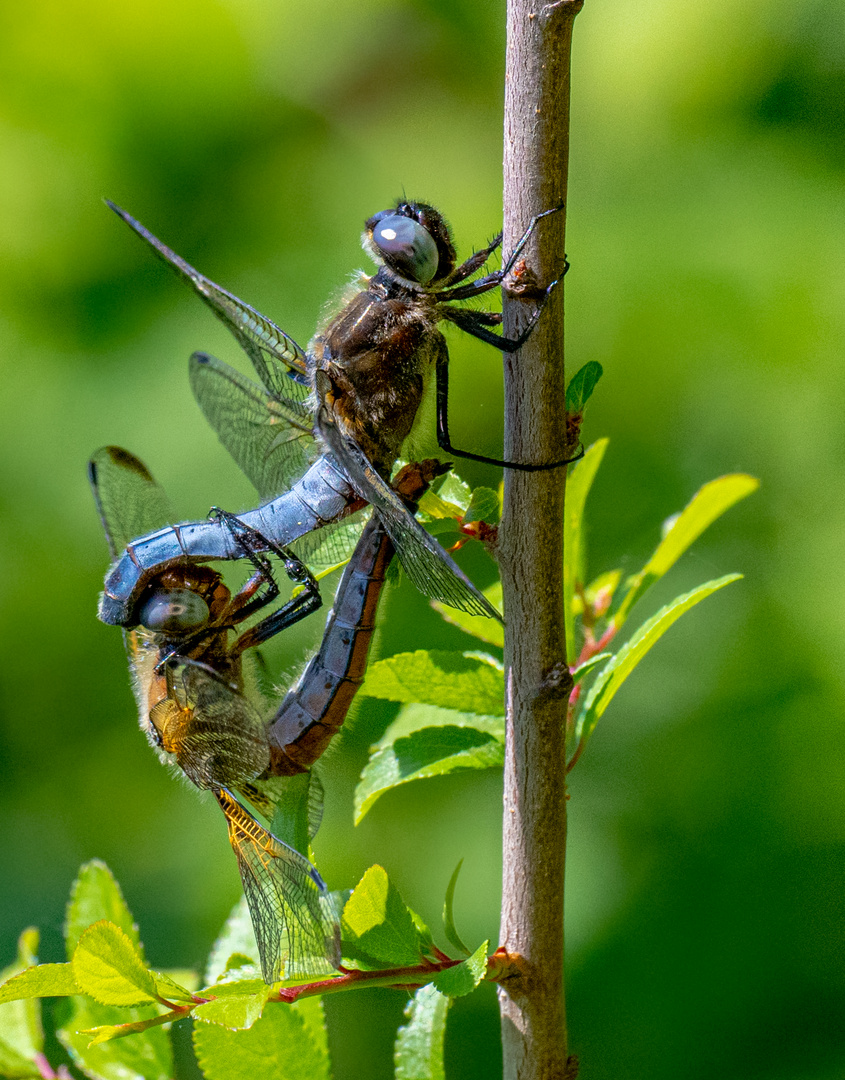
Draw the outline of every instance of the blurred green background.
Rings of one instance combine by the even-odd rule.
[[[591,570],[637,569],[656,541],[659,525],[712,476],[741,469],[761,477],[763,489],[717,524],[642,606],[642,618],[692,584],[738,569],[747,575],[675,627],[614,702],[572,780],[567,927],[571,1039],[588,1080],[700,1079],[831,1080],[845,1076],[843,933],[845,778],[842,731],[843,340],[845,125],[845,16],[839,0],[737,0],[731,5],[590,0],[576,22],[567,289],[568,369],[599,359],[607,373],[588,414],[585,437],[613,440],[589,507]],[[469,0],[342,0],[319,6],[280,0],[157,0],[125,7],[96,0],[41,1],[6,8],[0,46],[0,386],[0,741],[0,959],[7,962],[23,925],[41,926],[43,960],[60,959],[63,903],[79,863],[101,856],[120,879],[154,965],[198,964],[240,889],[218,809],[162,769],[138,732],[119,635],[93,616],[108,557],[83,473],[90,451],[119,442],[144,458],[186,517],[203,517],[211,503],[242,509],[256,500],[192,403],[185,375],[189,351],[200,346],[241,364],[229,335],[100,203],[103,195],[120,202],[189,260],[307,341],[323,305],[366,260],[357,244],[363,220],[404,191],[446,211],[463,255],[493,235],[500,223],[504,4]],[[383,862],[409,902],[434,925],[456,859],[466,857],[455,910],[465,939],[497,938],[500,870],[500,776],[474,773],[405,787],[382,799],[357,831],[350,826],[353,782],[391,711],[372,702],[359,711],[333,760],[328,814],[316,848],[331,886],[350,886],[369,863]],[[372,991],[328,1004],[337,1079],[392,1076],[391,1041],[405,1002],[399,992]],[[452,334],[456,439],[492,454],[501,446],[501,363],[494,351]],[[494,1077],[500,1057],[495,996],[490,988],[455,1005],[446,1044],[450,1077]],[[386,600],[381,655],[419,646],[472,647],[403,583]],[[275,645],[277,670],[295,672],[321,632],[321,616]],[[468,552],[464,563],[482,586],[494,575],[484,554]],[[496,484],[499,473],[466,465],[467,479]]]

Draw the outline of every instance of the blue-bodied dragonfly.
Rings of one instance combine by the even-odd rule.
[[[308,587],[301,598],[285,606],[286,620],[271,614],[230,642],[230,633],[277,596],[270,567],[262,563],[245,587],[233,597],[217,572],[188,563],[166,570],[149,584],[141,605],[142,617],[156,629],[142,627],[125,633],[141,728],[166,763],[173,761],[198,788],[212,790],[226,817],[252,919],[265,981],[330,973],[341,963],[337,909],[318,872],[303,855],[265,829],[235,796],[233,790],[270,820],[285,778],[308,770],[340,727],[363,677],[379,599],[394,546],[376,517],[366,527],[342,576],[319,651],[275,711],[258,702],[243,671],[244,650],[259,643],[308,610]],[[106,447],[91,458],[89,476],[112,555],[134,534],[174,518],[168,502],[142,462],[121,448]],[[412,506],[442,467],[435,461],[404,468],[395,481],[399,494]],[[228,525],[247,547],[249,534],[234,520]],[[306,577],[292,559],[286,567],[296,581]],[[311,802],[310,835],[319,822]]]
[[[363,243],[380,268],[303,349],[271,320],[198,272],[126,212],[109,204],[209,305],[247,353],[262,383],[255,384],[221,361],[200,352],[191,357],[190,375],[194,394],[219,437],[267,503],[240,516],[248,527],[284,546],[370,503],[392,539],[408,576],[425,594],[465,610],[501,618],[434,538],[416,521],[388,483],[390,472],[415,422],[432,371],[437,373],[438,442],[451,453],[519,469],[555,468],[568,460],[540,465],[512,463],[455,450],[448,437],[448,350],[437,325],[443,319],[507,352],[517,349],[529,335],[555,282],[539,292],[535,313],[518,339],[502,338],[489,328],[500,324],[501,314],[451,306],[499,286],[514,266],[540,215],[533,220],[503,268],[469,282],[501,243],[501,234],[459,266],[446,220],[427,203],[403,201],[367,220]],[[173,561],[238,558],[237,544],[218,521],[185,524],[133,541],[107,577],[99,614],[105,622],[131,626],[137,622],[137,601],[148,580]],[[335,537],[327,542],[327,562],[344,558],[344,544]],[[319,554],[301,552],[312,567],[319,568]],[[346,529],[346,555],[355,533]]]

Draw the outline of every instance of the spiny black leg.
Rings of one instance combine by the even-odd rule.
[[[461,300],[470,298],[497,287],[511,271],[535,227],[541,219],[563,209],[563,204],[534,216],[506,262],[501,269],[488,274],[474,282],[455,288],[446,288],[430,294],[435,299],[439,301]],[[565,260],[564,275],[570,265]],[[452,278],[447,280],[451,283]]]
[[[289,601],[279,609],[240,635],[230,650],[233,657],[239,655],[248,648],[258,645],[322,607],[322,598],[318,590],[313,594],[304,591]]]
[[[464,280],[483,266],[497,248],[501,245],[503,233],[499,233],[486,247],[474,253],[450,274],[443,283],[443,287],[448,287]]]
[[[287,576],[302,588],[302,592],[239,637],[230,652],[236,657],[245,649],[261,643],[319,608],[322,604],[322,598],[315,578],[304,564],[289,550],[274,543],[257,531],[247,526],[237,516],[215,507],[211,513],[227,526],[245,555],[265,578],[267,585],[264,594],[251,599],[238,613],[238,622],[263,607],[280,593],[270,563],[264,552],[271,551],[282,561]]]
[[[502,268],[501,273],[503,278],[511,271],[518,258],[525,246],[538,222],[544,218],[560,211],[564,209],[564,204],[562,203],[550,209],[533,216],[524,232],[507,261]]]
[[[583,447],[575,457],[548,463],[520,463],[503,460],[456,449],[451,442],[448,425],[448,351],[443,347],[438,357],[436,365],[436,419],[438,444],[447,453],[486,464],[528,472],[535,472],[555,469],[579,460],[584,454]]]
[[[501,317],[494,322],[489,317],[497,313],[482,312],[441,306],[440,311],[445,319],[452,322],[467,333],[507,353],[514,353],[522,347],[530,336],[539,321],[546,300],[559,281],[555,280],[546,288],[544,296],[535,309],[525,327],[518,337],[513,339],[496,334],[486,328],[487,325],[497,324]]]

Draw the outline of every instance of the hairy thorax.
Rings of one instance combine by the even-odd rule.
[[[367,290],[358,293],[311,342],[309,355],[315,368],[325,371],[331,380],[333,393],[332,407],[336,421],[345,425],[380,473],[387,475],[414,423],[428,380],[432,364],[440,349],[442,337],[437,328],[434,304],[423,294],[403,290],[396,296],[373,280]]]

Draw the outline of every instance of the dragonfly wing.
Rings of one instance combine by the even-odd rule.
[[[227,327],[250,358],[267,390],[284,397],[298,392],[304,397],[308,394],[307,384],[299,392],[293,388],[303,382],[306,370],[304,353],[300,346],[280,329],[274,322],[234,295],[208,279],[163,243],[133,217],[110,200],[106,200],[107,205],[153,248],[154,252],[180,276],[189,283],[200,297]]]
[[[289,978],[333,973],[340,963],[340,931],[337,911],[333,900],[319,874],[306,858],[265,830],[227,790],[215,789],[215,794],[227,818],[230,842],[236,855],[257,941],[263,976],[268,984]]]
[[[319,530],[298,538],[291,546],[300,559],[308,565],[315,577],[319,578],[348,562],[359,540],[369,516],[369,508],[350,514],[340,522],[326,526]]]
[[[135,456],[120,447],[106,446],[97,451],[89,461],[87,473],[112,556],[116,557],[131,540],[159,529],[177,519],[163,490],[155,481],[145,465]]]
[[[289,488],[305,472],[316,454],[311,411],[297,399],[274,397],[230,366],[210,355],[198,352],[192,355],[189,366],[190,384],[200,408],[221,442],[264,500],[271,499]]]
[[[243,694],[233,688],[204,664],[177,656],[167,664],[168,696],[152,710],[151,720],[159,732],[164,749],[175,754],[178,764],[192,782],[202,789],[229,785],[235,787],[249,782],[267,768],[270,758],[265,724],[259,712]]]
[[[317,426],[321,436],[344,470],[360,495],[373,505],[392,541],[404,569],[417,588],[426,595],[447,605],[475,614],[481,614],[501,620],[501,616],[436,540],[420,524],[399,497],[377,472],[352,436],[344,432],[335,424],[326,407],[321,407],[318,413]]]

